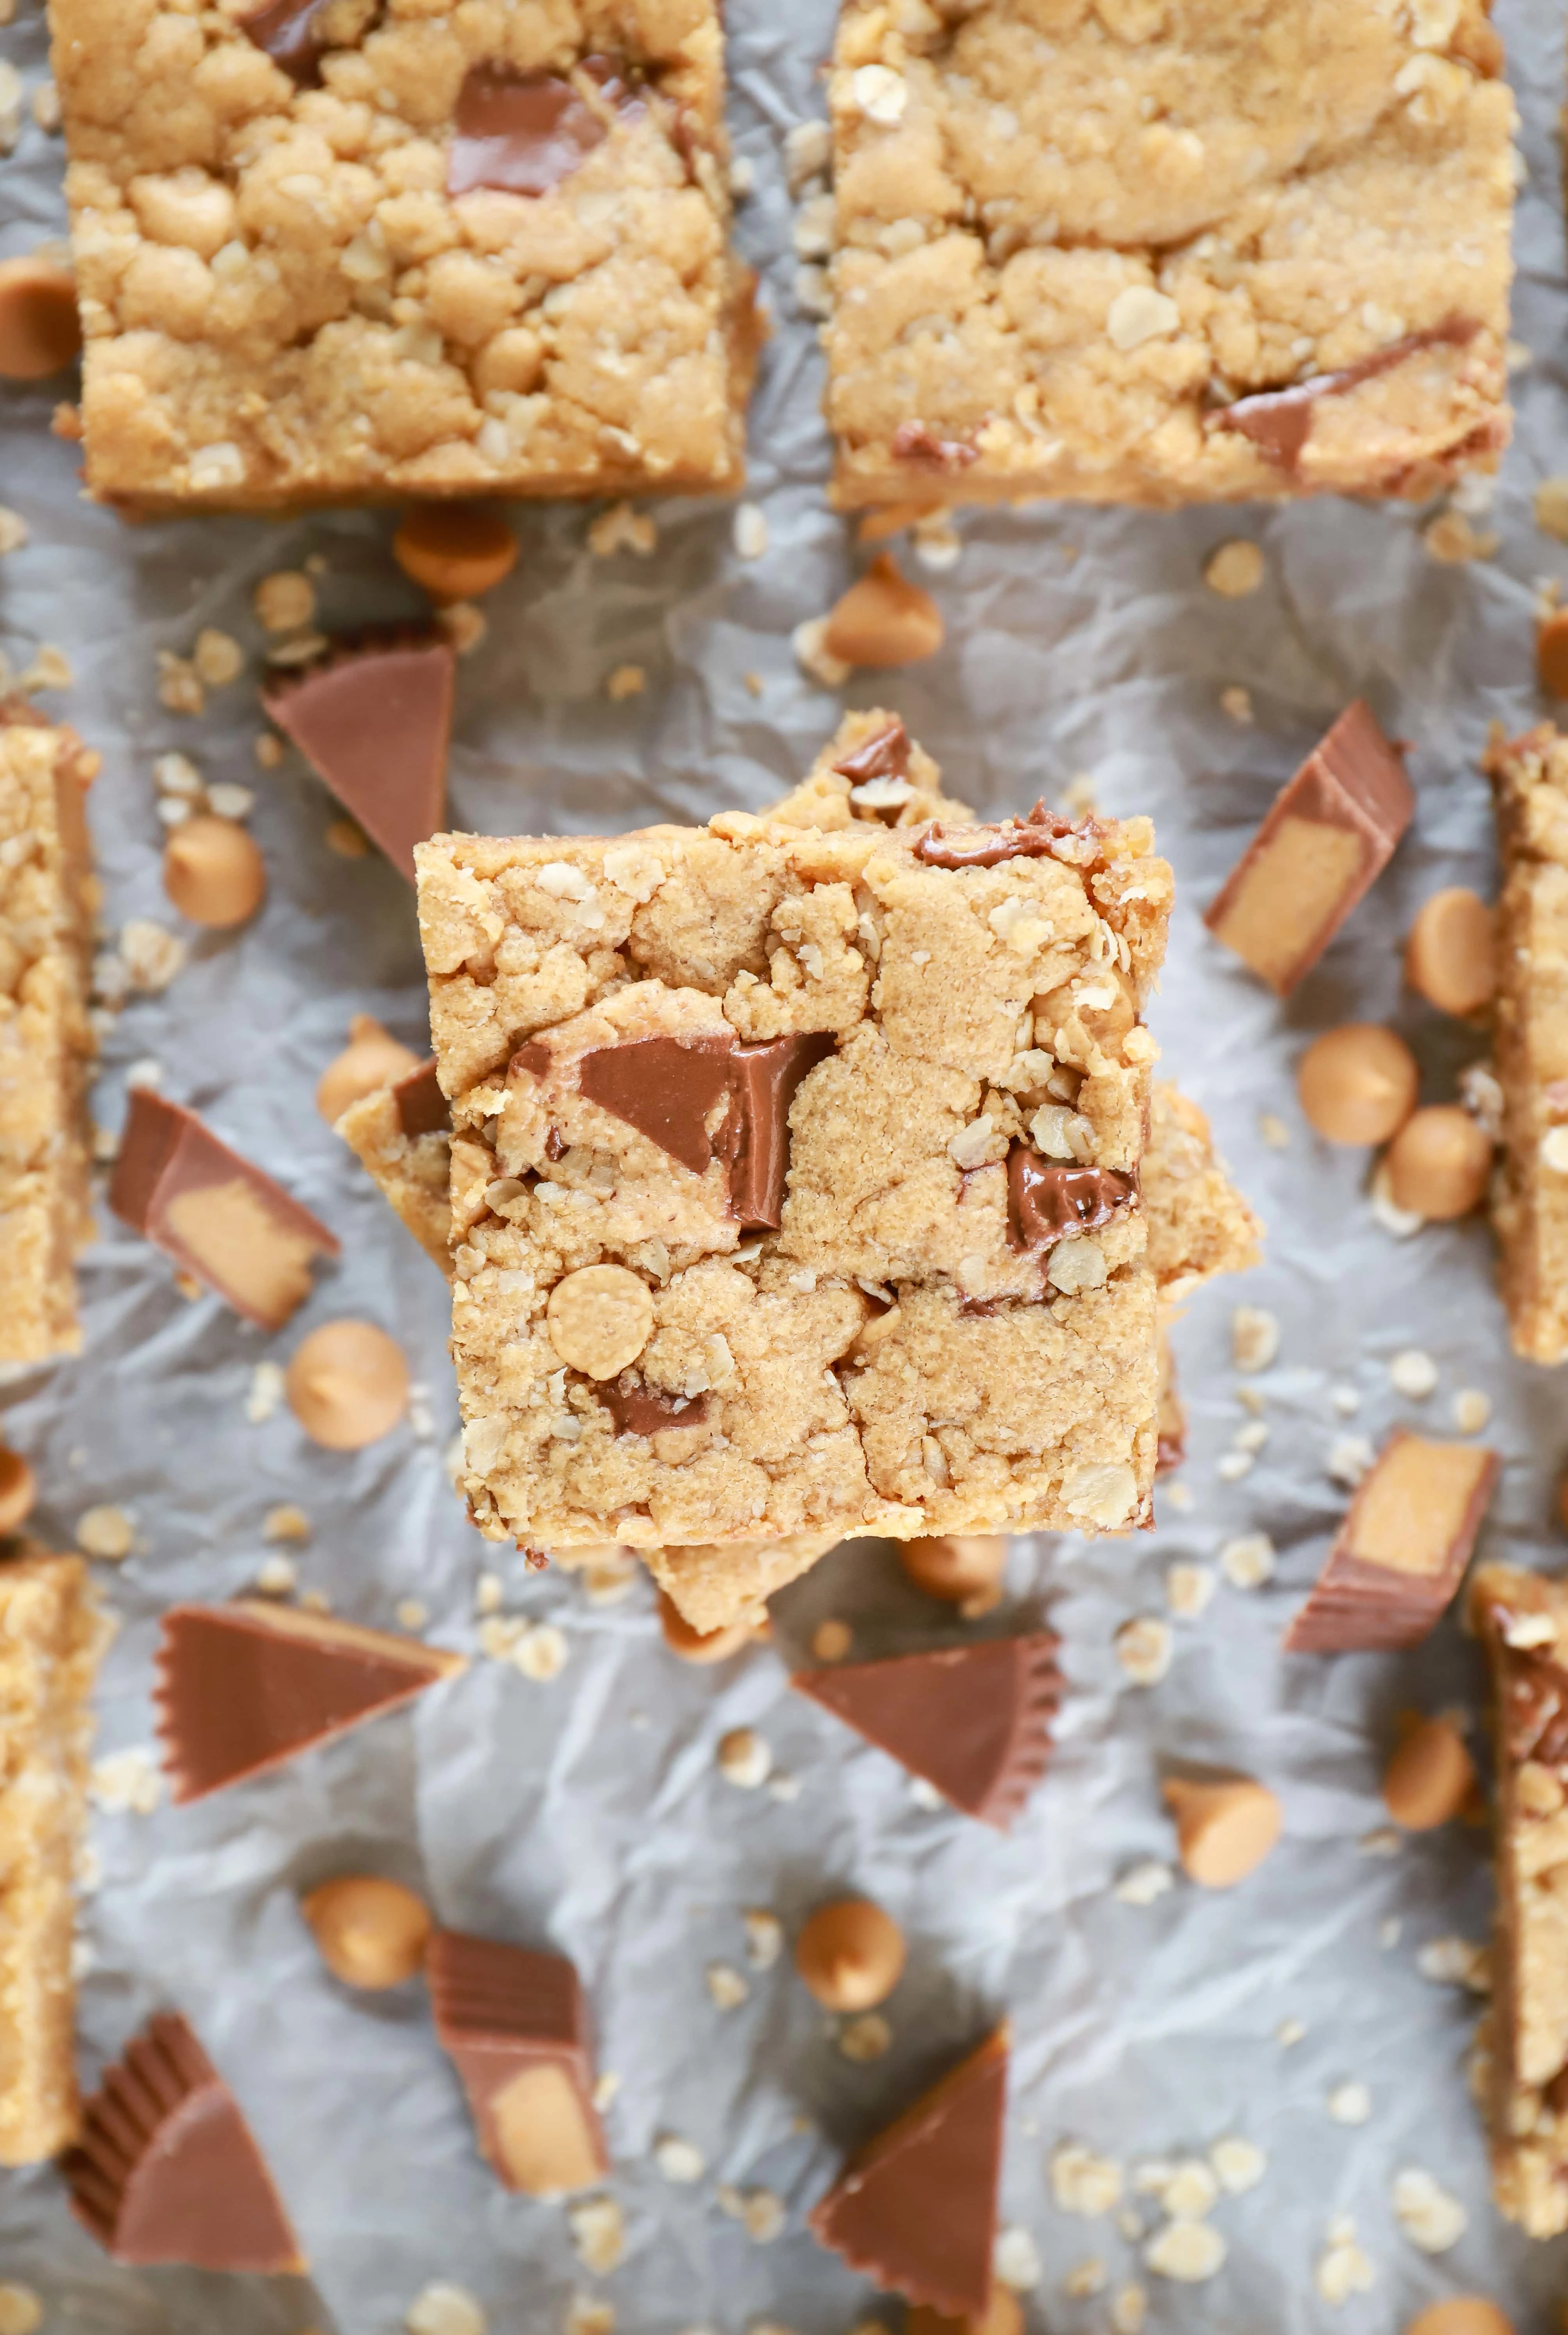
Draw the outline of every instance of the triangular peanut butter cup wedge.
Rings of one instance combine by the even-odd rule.
[[[310,1612],[251,1600],[218,1606],[178,1605],[165,1613],[157,1660],[159,1729],[173,1801],[182,1805],[283,1764],[300,1752],[411,1700],[429,1686],[467,1666],[462,1655]]]
[[[875,1662],[839,1665],[795,1674],[792,1683],[918,1776],[964,1812],[1005,1831],[1013,1822],[1047,1767],[1051,1749],[1050,1724],[1063,1691],[1054,1657],[1059,1640],[1049,1631]]]
[[[602,2180],[609,2165],[594,2099],[595,2079],[586,2010],[576,1970],[566,1959],[456,1932],[438,1931],[431,1941],[425,1964],[437,2033],[462,2083],[477,2128],[480,2152],[507,2188],[538,2196],[566,2195]]]
[[[305,2265],[296,2239],[256,2143],[236,2101],[182,2017],[161,2013],[128,2044],[120,2061],[106,2070],[99,2092],[86,2104],[82,2141],[63,2162],[76,2216],[111,2257],[128,2264],[177,2264],[223,2272],[300,2272]]]
[[[337,799],[405,877],[414,878],[413,848],[444,825],[448,759],[455,690],[456,656],[450,643],[434,635],[392,632],[340,643],[317,663],[274,677],[262,692],[266,712],[300,751]]]
[[[834,2186],[808,2217],[817,2240],[879,2287],[965,2320],[983,2317],[992,2298],[992,2262],[1009,2057],[1009,2034],[1003,2027],[852,2157]]]

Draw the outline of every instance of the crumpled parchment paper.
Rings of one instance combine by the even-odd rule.
[[[1307,1036],[1347,1016],[1392,1020],[1413,1037],[1435,1100],[1486,1042],[1401,995],[1397,943],[1418,901],[1440,884],[1492,882],[1490,811],[1476,765],[1488,723],[1534,719],[1529,634],[1536,578],[1568,575],[1568,553],[1532,524],[1533,485],[1568,465],[1557,142],[1564,24],[1552,0],[1502,0],[1529,169],[1518,227],[1519,431],[1491,512],[1467,505],[1495,557],[1444,566],[1422,544],[1423,512],[1339,505],[1157,516],[1048,509],[965,517],[958,566],[934,577],[949,642],[930,664],[840,694],[894,702],[964,798],[1002,811],[1088,773],[1108,809],[1152,811],[1182,887],[1156,1032],[1270,1228],[1266,1264],[1198,1298],[1176,1335],[1193,1424],[1185,1507],[1167,1491],[1153,1537],[1017,1545],[997,1631],[1051,1616],[1071,1685],[1050,1774],[1011,1838],[918,1803],[905,1775],[786,1687],[822,1618],[846,1620],[861,1655],[934,1642],[961,1625],[907,1589],[887,1548],[846,1548],[777,1602],[776,1651],[693,1671],[663,1651],[643,1579],[616,1604],[480,1543],[452,1501],[442,1451],[455,1427],[441,1282],[315,1112],[311,1088],[358,1010],[422,1042],[422,983],[410,892],[378,857],[347,864],[324,845],[334,807],[299,762],[257,769],[256,581],[314,557],[329,627],[412,612],[382,514],[125,526],[79,499],[73,448],[47,433],[54,387],[0,393],[0,495],[32,531],[0,568],[0,644],[17,669],[53,642],[76,677],[49,698],[105,756],[92,809],[112,933],[138,916],[166,922],[151,763],[170,750],[254,790],[272,896],[238,936],[200,936],[166,992],[133,997],[106,1036],[97,1115],[117,1127],[129,1071],[145,1065],[335,1226],[345,1254],[286,1332],[267,1342],[210,1298],[184,1302],[163,1259],[110,1220],[85,1267],[86,1354],[0,1389],[0,1428],[40,1468],[43,1533],[63,1547],[94,1504],[130,1509],[138,1545],[102,1584],[121,1626],[102,1683],[101,1754],[150,1745],[150,1662],[161,1608],[253,1584],[276,1504],[309,1513],[299,1584],[382,1627],[412,1598],[472,1667],[406,1713],[197,1808],[97,1811],[80,2026],[87,2081],[153,2008],[182,2006],[241,2098],[297,2222],[316,2287],[117,2270],[74,2225],[51,2169],[0,2179],[0,2275],[35,2286],[55,2327],[106,2335],[390,2335],[430,2281],[468,2288],[498,2330],[589,2334],[670,2335],[689,2328],[842,2335],[875,2307],[802,2224],[838,2160],[1006,2012],[1016,2040],[1002,2214],[1031,2328],[1100,2335],[1142,2286],[1150,2330],[1374,2333],[1449,2290],[1494,2293],[1525,2335],[1568,2290],[1568,2252],[1525,2243],[1495,2216],[1464,2073],[1476,1997],[1421,1972],[1457,1965],[1489,1918],[1485,1834],[1459,1825],[1380,1855],[1379,1777],[1399,1709],[1478,1705],[1477,1657],[1453,1621],[1411,1655],[1285,1661],[1278,1641],[1349,1497],[1328,1471],[1334,1444],[1408,1422],[1448,1433],[1458,1391],[1483,1390],[1505,1467],[1485,1545],[1531,1563],[1562,1559],[1552,1500],[1568,1381],[1511,1361],[1478,1222],[1396,1241],[1372,1219],[1360,1157],[1326,1152],[1300,1119],[1291,1066]],[[803,771],[839,706],[794,664],[790,630],[826,608],[854,565],[845,527],[828,513],[815,323],[797,304],[783,136],[819,110],[832,0],[730,0],[733,131],[756,185],[740,221],[778,321],[750,426],[766,553],[742,560],[725,507],[662,508],[656,549],[594,558],[581,509],[521,509],[522,556],[460,677],[452,822],[494,831],[603,830],[767,802]],[[353,1999],[326,1978],[295,1910],[299,1888],[355,1865],[407,1877],[450,1923],[570,1953],[593,1995],[625,2253],[602,2276],[578,2260],[566,2209],[506,2196],[483,2168],[420,1990]],[[1283,1009],[1204,935],[1198,916],[1279,783],[1355,692],[1412,744],[1419,813],[1392,870],[1311,980]],[[849,1886],[876,1897],[906,1926],[912,1951],[880,2060],[852,2062],[789,1969],[748,1963],[742,1909],[770,1908],[790,1931],[821,1896]],[[424,1391],[410,1426],[359,1456],[313,1448],[261,1380],[315,1323],[350,1313],[402,1339]],[[1284,1844],[1241,1891],[1123,1902],[1118,1877],[1173,1852],[1157,1782],[1166,1756],[1234,1763],[1282,1795]],[[1229,2259],[1201,2286],[1161,2278],[1141,2258],[1161,2213],[1133,2171],[1235,2135],[1263,2152],[1263,2179],[1212,2211]],[[1274,1582],[1247,1594],[1223,1581],[1155,1687],[1130,1684],[1111,1644],[1125,1620],[1166,1613],[1164,1572],[1265,1531],[1279,1549]],[[0,256],[61,231],[61,148],[29,115],[0,176]],[[235,635],[251,665],[192,719],[160,704],[155,658],[208,625]],[[477,1651],[476,1589],[494,1566],[509,1612],[564,1631],[568,1661],[547,1683]],[[1062,2211],[1048,2168],[1065,2141],[1116,2163],[1135,2222]],[[1423,2253],[1394,2213],[1396,2177],[1417,2168],[1460,2202],[1468,2223],[1448,2252]],[[1263,588],[1224,602],[1200,581],[1208,550],[1242,534],[1266,552]],[[1229,1313],[1241,1301],[1278,1317],[1278,1361],[1244,1381],[1232,1367]],[[1313,2281],[1343,2215],[1374,2281],[1335,2310]],[[766,1738],[775,1781],[748,1794],[719,1775],[717,1739],[742,1724]],[[32,91],[48,72],[42,10],[29,0],[0,42]],[[1440,1371],[1426,1401],[1398,1396],[1387,1363],[1413,1346]],[[783,2233],[760,2243],[720,2188],[779,2199]],[[1247,1388],[1269,1432],[1244,1476],[1229,1465]],[[702,2177],[674,2185],[653,2161],[664,2135],[696,2144]],[[742,1973],[749,1999],[721,2011],[705,1976],[715,1962]],[[1365,2123],[1336,2122],[1329,2094],[1358,2082],[1370,2097]],[[606,677],[642,666],[644,693],[613,702]]]

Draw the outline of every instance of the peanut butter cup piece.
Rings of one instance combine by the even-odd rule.
[[[343,806],[400,870],[412,880],[414,847],[439,830],[444,821],[448,761],[455,689],[456,651],[443,639],[390,632],[340,644],[316,664],[271,678],[262,693],[265,709]]]
[[[566,2195],[601,2181],[609,2165],[594,2099],[595,2079],[586,2006],[576,1971],[564,1958],[451,1931],[436,1931],[425,1959],[437,2035],[458,2071],[475,2120],[480,2152],[507,2188],[537,2196]]]
[[[75,2215],[114,2261],[134,2265],[179,2264],[214,2272],[299,2273],[306,2265],[266,2164],[238,2106],[181,2015],[157,2015],[103,2076],[101,2089],[86,2103],[82,2142],[63,2161]]]
[[[791,1683],[973,1817],[1005,1831],[1014,1820],[1048,1765],[1051,1746],[1050,1723],[1061,1699],[1062,1682],[1054,1657],[1059,1642],[1053,1633],[1041,1632],[865,1663],[845,1664],[797,1673]]]

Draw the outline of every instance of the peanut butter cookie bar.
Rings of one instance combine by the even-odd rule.
[[[833,831],[731,811],[701,829],[653,828],[616,840],[437,838],[420,850],[420,905],[440,1080],[452,1109],[454,1348],[465,1420],[466,1491],[487,1533],[559,1548],[613,1541],[647,1550],[861,1532],[1128,1528],[1147,1517],[1156,1446],[1155,1299],[1137,1187],[1154,1046],[1139,1016],[1163,954],[1171,885],[1147,821],[1072,823],[1041,809],[994,826],[847,820]]]
[[[33,1363],[80,1348],[73,1256],[92,1236],[85,1096],[93,1048],[88,1016],[92,927],[98,900],[82,803],[98,760],[69,729],[52,724],[22,699],[0,701],[0,1363]]]
[[[1493,1217],[1501,1252],[1500,1282],[1515,1352],[1540,1363],[1558,1363],[1568,1356],[1568,741],[1549,723],[1519,738],[1494,745],[1484,763],[1494,786],[1504,874],[1498,913],[1495,1058],[1503,1097],[1502,1159],[1494,1189]]]
[[[713,0],[564,0],[547,8],[453,0],[381,10],[366,0],[270,0],[195,11],[173,0],[57,0],[53,48],[70,153],[67,187],[85,336],[82,408],[90,491],[131,508],[257,509],[419,495],[582,496],[649,489],[731,490],[741,480],[743,415],[756,350],[750,278],[731,256],[720,10]]]
[[[1322,492],[1423,496],[1466,469],[1493,469],[1510,431],[1505,377],[1515,111],[1483,0],[1411,0],[1347,9],[1335,0],[922,0],[901,9],[849,0],[841,19],[831,83],[837,218],[828,342],[838,505],[940,504],[1040,496],[1155,505]]]

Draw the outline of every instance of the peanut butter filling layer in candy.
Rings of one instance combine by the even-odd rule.
[[[624,495],[649,490],[734,492],[743,479],[744,412],[760,338],[750,272],[732,254],[721,15],[716,0],[661,0],[632,9],[591,0],[489,12],[447,0],[405,14],[290,0],[193,14],[173,0],[63,0],[53,19],[53,63],[68,145],[67,194],[85,338],[82,406],[89,492],[133,509],[274,509],[416,497]]]
[[[338,1255],[341,1246],[334,1234],[266,1175],[225,1144],[192,1112],[144,1088],[133,1090],[109,1195],[112,1210],[247,1318],[271,1331],[282,1327],[309,1293],[314,1259]]]
[[[1494,470],[1511,431],[1505,379],[1515,111],[1484,0],[1461,0],[1439,11],[1346,7],[1341,0],[1180,0],[1157,9],[973,0],[961,10],[902,10],[851,0],[841,13],[831,77],[835,228],[827,343],[837,504],[925,507],[1035,496],[1157,506],[1330,492],[1423,497],[1467,469]]]
[[[0,697],[0,1364],[37,1362],[80,1350],[74,1257],[94,1235],[90,1197],[86,1091],[95,1050],[88,1012],[92,926],[99,898],[85,816],[85,795],[99,761],[69,729],[50,723],[24,699]]]
[[[1064,1688],[1055,1660],[1058,1640],[1050,1632],[992,1640],[866,1663],[843,1664],[795,1674],[792,1684],[942,1793],[953,1806],[999,1829],[1009,1829],[1046,1768],[1051,1749],[1051,1727]]]
[[[1497,1895],[1493,1960],[1493,1997],[1478,2036],[1478,2088],[1489,2132],[1495,2199],[1502,2212],[1536,2239],[1558,2235],[1568,2225],[1568,1584],[1519,1569],[1490,1564],[1478,1569],[1469,1590],[1469,1611],[1492,1674],[1496,1784],[1495,1823]]]
[[[884,2291],[895,2292],[970,2324],[983,2318],[992,2300],[994,2279],[992,2262],[1009,2063],[1009,2035],[1002,2028],[852,2157],[838,2180],[808,2218],[816,2238]]]
[[[100,2091],[86,2104],[82,2141],[63,2165],[76,2216],[113,2259],[130,2264],[181,2264],[214,2272],[300,2272],[305,2266],[297,2240],[243,2113],[182,2016],[168,2012],[154,2017],[104,2075]]]
[[[1433,1442],[1399,1429],[1389,1438],[1358,1489],[1315,1586],[1285,1635],[1286,1651],[1320,1652],[1404,1647],[1418,1643],[1430,1633],[1457,1591],[1495,1486],[1499,1466],[1497,1454],[1474,1445]]]
[[[5,1544],[11,1552],[0,1563],[0,1821],[6,1847],[0,1885],[0,2165],[15,2166],[48,2159],[75,2137],[80,2124],[75,2068],[73,1946],[76,1873],[84,1829],[92,1683],[107,1636],[83,1560]]]
[[[1500,1282],[1515,1351],[1526,1359],[1549,1365],[1568,1359],[1568,740],[1547,723],[1517,739],[1494,746],[1485,762],[1494,790],[1503,868],[1496,949],[1495,1065],[1503,1097],[1502,1168],[1494,1187],[1493,1217],[1501,1254]]]
[[[440,1082],[452,1108],[453,1343],[465,1421],[465,1489],[483,1531],[549,1549],[613,1542],[647,1551],[809,1543],[860,1532],[1128,1528],[1145,1518],[1156,1450],[1154,1301],[1137,1185],[1154,1048],[1139,1015],[1163,951],[1171,882],[1146,822],[1074,822],[1044,810],[991,825],[862,814],[858,788],[930,778],[889,717],[865,717],[813,777],[841,826],[724,813],[703,829],[654,828],[617,840],[441,838],[420,848],[420,901]],[[673,1572],[665,1584],[698,1629],[734,1617],[688,1610]]]
[[[260,1601],[244,1600],[219,1606],[176,1605],[164,1614],[157,1662],[158,1729],[173,1802],[183,1805],[284,1764],[302,1752],[400,1705],[466,1666],[464,1657],[413,1639],[370,1630],[329,1616]]]
[[[537,2197],[566,2195],[600,2182],[609,2166],[594,2099],[595,2081],[586,2007],[576,1972],[565,1959],[454,1932],[438,1930],[431,1939],[426,1963],[438,2037],[457,2069],[474,2117],[481,2154],[507,2188]]]
[[[1276,799],[1267,817],[1204,919],[1211,930],[1280,995],[1287,995],[1312,968],[1386,866],[1414,814],[1414,794],[1401,760],[1364,703],[1357,700],[1340,718]]]

